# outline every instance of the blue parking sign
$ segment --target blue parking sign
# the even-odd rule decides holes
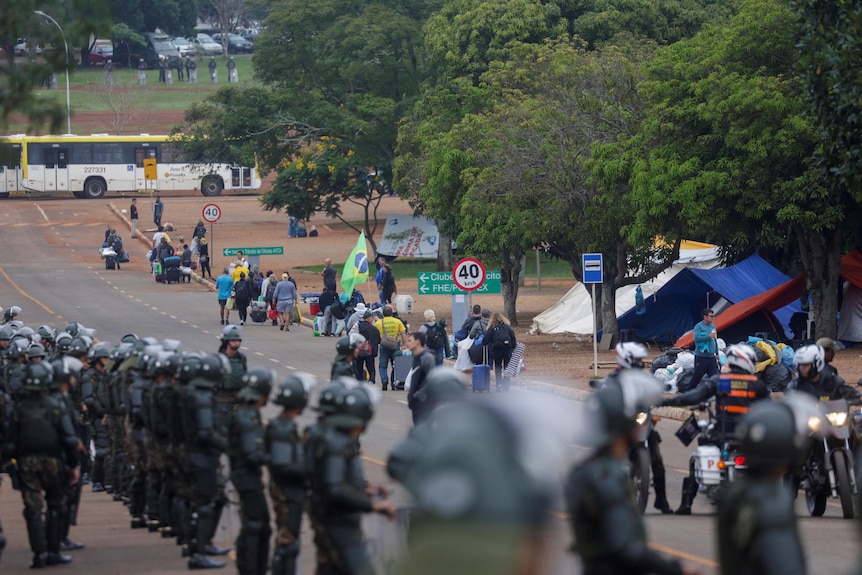
[[[588,284],[601,284],[603,281],[603,272],[602,253],[592,253],[590,254],[582,254],[583,283]]]

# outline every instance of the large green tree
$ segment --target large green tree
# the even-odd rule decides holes
[[[8,49],[2,54],[3,62],[0,66],[0,128],[6,128],[13,113],[25,117],[32,130],[47,124],[47,128],[54,133],[65,130],[66,106],[60,100],[35,97],[34,88],[46,85],[52,73],[60,75],[69,67],[74,68],[75,62],[71,51],[67,60],[63,39],[63,34],[70,48],[85,45],[90,34],[105,34],[110,27],[108,7],[104,2],[89,0],[70,0],[66,2],[22,0],[15,2],[5,2],[0,20],[0,37]],[[18,37],[25,37],[31,49],[29,60],[16,62],[12,47]],[[62,34],[56,26],[45,18],[35,14],[35,10],[40,10],[52,17],[62,28]],[[45,48],[37,58],[35,48],[39,44]]]

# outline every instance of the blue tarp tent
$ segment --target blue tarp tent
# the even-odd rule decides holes
[[[755,253],[742,262],[726,268],[704,269],[689,268],[680,272],[654,294],[645,300],[646,311],[639,316],[633,308],[618,318],[619,330],[632,330],[636,340],[672,344],[701,320],[701,310],[708,306],[717,311],[787,282],[790,278],[772,266]],[[771,338],[783,339],[791,316],[800,309],[799,303],[795,302],[774,312],[774,316],[767,312],[744,327],[752,334],[756,331],[768,332]],[[739,337],[732,337],[726,341],[735,342]]]

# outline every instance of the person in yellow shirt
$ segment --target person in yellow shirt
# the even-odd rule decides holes
[[[387,305],[383,309],[383,317],[374,324],[381,336],[379,351],[379,361],[378,370],[380,375],[383,392],[388,389],[389,381],[389,367],[390,361],[394,365],[395,352],[399,350],[401,346],[406,345],[406,328],[401,320],[393,316],[393,311],[392,307]]]

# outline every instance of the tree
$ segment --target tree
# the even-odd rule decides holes
[[[109,27],[107,5],[100,1],[72,0],[67,2],[23,0],[19,2],[4,2],[3,15],[0,19],[0,38],[4,39],[3,65],[0,65],[0,129],[8,126],[12,114],[22,114],[33,130],[45,124],[52,133],[64,129],[66,110],[64,103],[50,99],[33,97],[34,88],[46,85],[51,75],[63,73],[68,66],[73,69],[75,64],[70,53],[67,63],[62,35],[56,26],[35,14],[35,10],[42,10],[58,22],[70,47],[86,44],[90,33],[105,33]],[[26,62],[16,62],[12,46],[14,39],[25,36],[32,49],[30,59]],[[46,48],[40,57],[35,57],[35,46],[41,44]]]

